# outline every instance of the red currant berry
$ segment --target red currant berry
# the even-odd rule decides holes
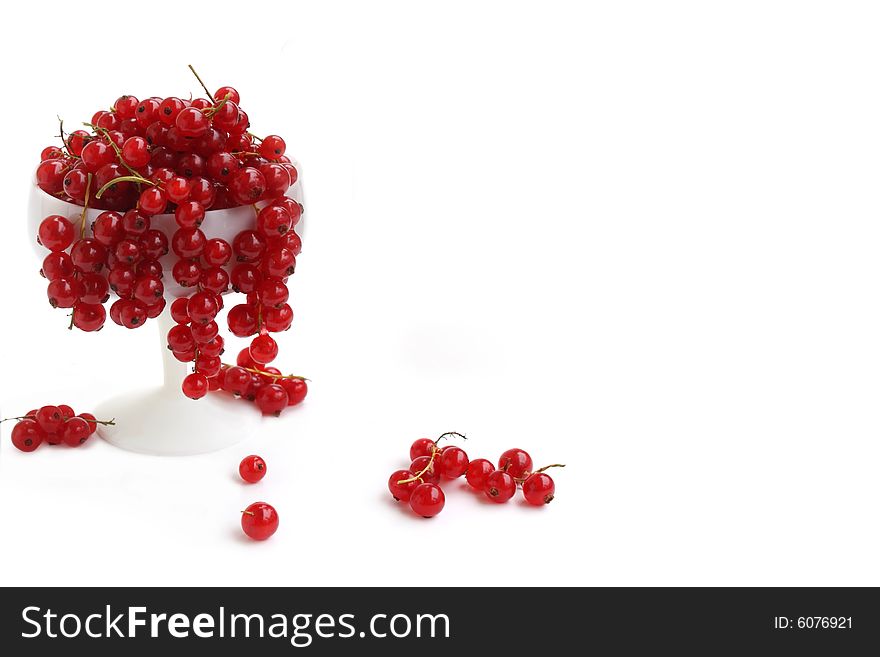
[[[82,287],[78,280],[74,278],[59,278],[49,282],[47,290],[47,294],[50,305],[54,308],[72,308],[77,302],[82,292]]]
[[[486,486],[484,490],[489,499],[497,503],[502,503],[506,502],[513,497],[516,489],[516,483],[513,477],[507,471],[497,470],[488,475],[486,479]]]
[[[469,462],[466,474],[466,479],[469,485],[476,490],[481,491],[485,490],[488,477],[495,469],[494,465],[487,459],[480,458]]]
[[[288,394],[288,406],[293,406],[302,402],[306,397],[308,390],[307,382],[301,379],[295,378],[280,379],[278,383],[283,387]]]
[[[29,419],[25,419],[16,423],[12,431],[11,437],[13,445],[18,449],[25,452],[31,452],[38,448],[46,438],[46,433],[35,420]]]
[[[83,303],[81,302],[74,307],[73,314],[73,325],[79,329],[86,332],[92,332],[100,330],[103,326],[106,320],[106,312],[102,304]]]
[[[80,417],[73,417],[63,423],[59,435],[62,441],[69,446],[74,447],[78,447],[87,441],[92,432],[88,422]]]
[[[259,234],[266,238],[278,237],[285,234],[290,228],[292,224],[290,216],[285,208],[277,206],[267,206],[258,213],[256,223],[256,229]]]
[[[214,340],[219,335],[219,327],[217,323],[212,321],[205,324],[193,323],[190,328],[194,339],[198,344],[206,344]]]
[[[157,119],[157,114],[160,102],[151,98],[140,102],[136,108],[135,117],[141,129],[146,129],[154,123]]]
[[[85,273],[80,275],[79,279],[82,288],[80,301],[89,304],[103,304],[109,300],[109,286],[107,280],[103,275],[95,273]]]
[[[217,267],[212,267],[203,271],[199,282],[200,287],[204,290],[218,296],[226,292],[229,287],[229,275],[224,269]]]
[[[279,522],[279,518],[275,509],[269,504],[262,502],[257,502],[250,505],[242,512],[241,523],[242,529],[247,536],[254,540],[265,540],[272,536],[277,530]]]
[[[288,171],[283,165],[272,162],[268,162],[259,165],[258,169],[263,175],[266,182],[266,198],[276,198],[284,195],[292,184],[290,175]]]
[[[90,430],[90,434],[94,434],[97,428],[97,423],[96,419],[94,415],[90,413],[81,413],[78,417],[82,418],[88,422]]]
[[[178,205],[175,211],[175,218],[177,223],[181,228],[188,229],[196,228],[200,226],[205,216],[205,209],[201,204],[193,201],[185,202]]]
[[[256,291],[258,297],[260,301],[264,306],[275,307],[279,307],[286,303],[289,297],[289,291],[287,286],[278,278],[268,278],[261,282]]]
[[[133,269],[128,266],[118,264],[112,268],[108,274],[108,283],[110,288],[122,299],[128,299],[132,298],[137,277]]]
[[[165,183],[164,187],[168,200],[174,203],[179,204],[183,203],[189,199],[190,195],[190,191],[189,180],[182,176],[175,176]]]
[[[167,336],[168,346],[173,352],[186,353],[195,350],[195,342],[190,327],[183,324],[178,324],[170,329]]]
[[[236,105],[240,103],[240,96],[236,89],[230,86],[223,86],[216,91],[213,97],[215,101],[221,101],[225,99],[236,104]]]
[[[160,104],[158,110],[159,119],[167,126],[174,125],[177,117],[185,107],[183,101],[175,97],[170,97],[163,100]]]
[[[442,510],[445,504],[445,496],[440,487],[433,483],[422,483],[414,488],[411,493],[409,501],[410,506],[415,513],[421,516],[428,518],[435,516]]]
[[[232,270],[230,276],[230,281],[234,290],[241,293],[248,294],[256,291],[262,279],[262,275],[258,269],[254,266],[249,264],[238,264]]]
[[[410,448],[410,459],[414,460],[419,457],[424,456],[430,456],[433,452],[436,446],[435,441],[428,438],[419,438],[413,442]]]
[[[291,250],[283,247],[272,247],[266,251],[265,257],[263,263],[264,270],[267,275],[282,278],[292,275],[294,273],[296,264],[296,257]]]
[[[291,308],[288,304],[284,304],[277,308],[270,308],[268,307],[263,309],[263,323],[265,328],[269,331],[275,333],[290,329],[294,316]]]
[[[413,460],[409,469],[415,474],[420,474],[421,479],[426,482],[435,483],[439,481],[439,474],[436,467],[436,462],[431,462],[431,458],[428,456],[420,456]]]
[[[154,319],[160,316],[164,310],[166,306],[166,302],[164,298],[160,298],[158,301],[151,305],[146,306],[146,314],[148,318]]]
[[[127,265],[134,265],[141,257],[141,248],[139,242],[132,239],[124,239],[117,243],[114,249],[114,254],[118,262]]]
[[[53,252],[58,252],[66,250],[73,242],[75,235],[75,230],[72,223],[67,219],[59,215],[50,215],[44,219],[40,224],[38,232],[39,242],[46,248]]]
[[[77,201],[84,202],[85,197],[88,186],[88,176],[84,169],[71,169],[65,176],[63,182],[63,190],[68,196]]]
[[[413,474],[408,470],[396,470],[389,478],[388,483],[388,487],[392,495],[396,501],[409,502],[412,492],[420,483],[418,480],[406,481],[412,478]],[[403,481],[407,483],[399,483]]]
[[[544,473],[533,473],[526,478],[522,485],[523,493],[527,503],[538,506],[549,503],[554,499],[555,491],[555,485],[553,479],[548,475]]]
[[[246,230],[239,233],[235,238],[233,242],[233,248],[239,262],[254,262],[260,259],[266,251],[266,240],[258,232],[251,230]]]
[[[71,250],[71,255],[74,265],[82,271],[91,271],[98,272],[103,268],[107,255],[107,251],[105,247],[96,240],[92,238],[86,238],[75,241]]]
[[[200,281],[202,273],[199,265],[196,261],[186,258],[182,258],[177,261],[172,269],[172,275],[175,281],[182,287],[191,287],[195,285]]]
[[[266,463],[262,458],[256,455],[250,455],[241,460],[239,467],[239,473],[242,479],[249,483],[256,483],[262,479],[266,473]]]
[[[184,395],[192,399],[199,399],[204,397],[208,391],[208,381],[206,375],[196,372],[186,375],[182,383],[182,390]]]
[[[41,162],[37,169],[36,176],[38,186],[44,191],[50,194],[57,194],[62,191],[64,179],[70,167],[66,161],[61,159],[54,159]]]
[[[41,152],[41,162],[50,159],[64,158],[64,152],[59,148],[55,146],[46,146]]]
[[[258,152],[267,159],[272,160],[277,159],[285,154],[286,145],[283,139],[276,135],[268,135],[261,143]]]
[[[160,230],[150,229],[145,232],[141,237],[139,241],[143,250],[144,257],[157,260],[168,253],[169,249],[168,239]]]
[[[210,125],[210,121],[201,110],[196,107],[188,107],[179,112],[175,120],[175,125],[178,131],[184,136],[188,138],[197,138],[203,135],[208,129]]]
[[[143,325],[147,318],[147,310],[143,303],[135,300],[124,300],[120,310],[120,319],[123,326],[130,329],[134,329]]]
[[[198,292],[188,299],[187,308],[187,313],[190,319],[195,323],[206,324],[213,321],[219,311],[219,307],[215,295],[204,292]]]
[[[232,255],[232,248],[229,243],[222,239],[214,238],[206,242],[203,258],[208,265],[215,267],[221,267],[228,263]]]
[[[67,144],[68,149],[71,154],[77,156],[81,156],[84,146],[94,138],[89,133],[83,130],[76,130],[68,135]]]
[[[125,141],[121,150],[123,159],[125,163],[134,168],[140,168],[145,166],[151,161],[151,155],[148,144],[145,138],[138,136],[132,136]]]
[[[278,346],[275,340],[266,334],[255,337],[252,341],[249,349],[251,357],[256,363],[262,364],[266,364],[273,361],[278,356]]]
[[[184,297],[181,297],[174,300],[171,305],[170,312],[173,320],[179,324],[189,324],[190,320],[187,310],[188,298]]]
[[[35,415],[35,420],[46,434],[52,433],[53,434],[59,431],[64,420],[61,410],[56,406],[44,406],[39,409]]]
[[[139,238],[151,228],[151,220],[149,216],[134,209],[126,211],[122,218],[122,228],[128,237],[133,238]]]
[[[76,415],[72,407],[68,405],[64,404],[59,404],[58,407],[61,412],[63,420],[66,421],[75,416]]]
[[[114,110],[119,117],[125,119],[130,119],[135,117],[139,103],[138,99],[130,95],[123,95],[114,102]]]
[[[85,145],[81,154],[81,158],[85,171],[91,173],[95,173],[104,166],[115,162],[116,158],[115,152],[109,144],[102,140],[94,140]]]
[[[252,167],[246,167],[236,173],[231,180],[229,186],[230,193],[235,201],[242,205],[254,203],[259,200],[265,192],[266,186],[264,177],[258,170]]]
[[[258,320],[256,312],[251,306],[244,304],[240,304],[231,308],[227,316],[227,321],[230,331],[237,337],[248,337],[257,332],[258,324]]]
[[[201,176],[194,176],[189,180],[190,194],[189,200],[200,203],[204,208],[209,209],[215,206],[217,195],[217,190],[213,182]]]
[[[167,199],[163,190],[157,187],[150,187],[141,192],[138,202],[138,208],[143,214],[150,215],[154,215],[164,213],[167,205]]]
[[[498,468],[508,473],[513,477],[519,479],[524,477],[531,471],[533,463],[529,454],[523,450],[518,448],[514,448],[504,451],[498,461]]]
[[[439,457],[439,464],[438,468],[443,477],[450,479],[456,479],[462,476],[467,471],[469,460],[466,453],[460,448],[456,446],[447,446],[443,448]]]
[[[280,415],[281,411],[288,406],[288,396],[286,390],[281,386],[277,384],[269,384],[261,387],[257,393],[255,401],[258,407],[263,414],[272,414],[276,416]]]
[[[178,160],[176,171],[182,176],[187,179],[191,179],[197,176],[201,176],[205,172],[206,164],[204,158],[194,153],[187,153]]]
[[[134,298],[140,301],[149,307],[155,305],[164,296],[164,285],[160,278],[152,276],[145,276],[138,279],[134,288]]]
[[[204,375],[210,379],[217,376],[221,370],[222,364],[219,358],[215,356],[209,356],[203,353],[199,353],[195,362],[195,367],[196,371]]]
[[[75,269],[73,262],[69,254],[62,252],[57,253],[51,253],[44,259],[41,270],[42,275],[50,281],[73,276]]]
[[[220,356],[224,351],[224,339],[219,335],[210,341],[199,346],[199,351],[201,355],[210,356]]]
[[[235,366],[226,370],[223,387],[223,389],[237,396],[244,396],[247,392],[252,380],[251,374],[241,367]]]
[[[122,222],[122,218],[118,213],[107,211],[98,215],[92,225],[92,231],[95,240],[105,247],[110,247],[114,245],[124,238],[125,234]]]

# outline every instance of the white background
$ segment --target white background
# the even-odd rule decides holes
[[[194,63],[210,86],[236,85],[257,133],[279,132],[303,164],[308,228],[293,291],[294,329],[283,336],[280,366],[312,378],[310,398],[251,442],[205,457],[153,458],[122,452],[97,440],[80,450],[44,448],[30,455],[12,449],[5,424],[0,455],[0,584],[289,584],[878,585],[878,396],[880,392],[880,84],[880,14],[873,3],[765,2],[467,3],[212,2],[92,3],[81,11],[68,3],[29,3],[3,22],[0,52],[4,64],[2,185],[2,415],[62,401],[86,411],[114,392],[158,379],[155,325],[130,333],[111,324],[97,336],[65,331],[66,316],[49,308],[25,227],[26,190],[41,148],[57,133],[56,113],[72,124],[125,93],[169,95],[199,92],[185,65]],[[529,448],[538,463],[568,462],[556,476],[558,500],[545,509],[489,505],[455,484],[447,487],[447,508],[431,522],[416,518],[392,502],[385,487],[389,472],[405,464],[410,441],[451,429],[467,432],[469,455],[494,457],[511,445]],[[282,526],[273,539],[260,545],[241,538],[238,511],[259,498],[277,506]],[[252,488],[236,482],[237,460],[256,451],[270,463],[267,479]]]

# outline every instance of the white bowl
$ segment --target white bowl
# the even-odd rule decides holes
[[[186,398],[181,391],[181,382],[191,370],[191,364],[180,363],[167,348],[167,332],[176,324],[170,315],[170,301],[161,315],[144,330],[158,331],[157,341],[158,351],[163,363],[164,380],[162,385],[109,399],[94,409],[97,417],[117,419],[114,426],[98,426],[98,434],[108,442],[126,450],[157,455],[188,455],[205,453],[228,447],[256,433],[262,422],[262,417],[255,405],[233,399],[224,393],[210,393],[204,398],[196,401]],[[45,193],[34,183],[30,192],[28,220],[30,239],[41,262],[49,252],[35,241],[39,225],[47,215],[58,214],[79,221],[83,207],[59,200]],[[253,227],[255,214],[251,206],[207,212],[201,227],[207,238],[221,238],[231,243],[238,232]],[[163,265],[166,300],[193,294],[194,288],[182,288],[173,279],[170,273],[177,256],[171,253],[161,259]],[[172,214],[152,216],[151,226],[163,231],[170,240],[177,227]],[[300,165],[294,162],[299,173],[298,179],[286,195],[303,204]],[[91,223],[103,210],[88,209],[86,234],[91,235]],[[296,226],[296,233],[303,238],[303,219]]]

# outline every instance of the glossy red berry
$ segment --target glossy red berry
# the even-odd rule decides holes
[[[59,215],[51,215],[42,220],[39,226],[38,235],[40,243],[46,248],[53,252],[58,252],[66,250],[73,242],[75,237],[75,230],[72,223],[67,219]]]
[[[397,470],[389,477],[388,484],[388,488],[395,500],[400,501],[409,502],[412,492],[420,483],[418,480],[408,481],[414,475],[408,470]]]
[[[294,273],[296,264],[296,258],[292,251],[284,247],[276,246],[267,249],[263,262],[263,267],[264,271],[267,275],[282,278],[288,277]]]
[[[74,417],[63,423],[59,435],[64,443],[72,447],[78,447],[87,441],[92,432],[88,422],[84,418]]]
[[[72,407],[68,405],[64,404],[59,404],[58,408],[61,412],[63,420],[66,421],[75,416],[76,415]]]
[[[205,396],[208,391],[208,381],[206,375],[196,372],[186,375],[182,383],[182,390],[185,395],[192,399],[199,399]]]
[[[236,337],[247,337],[252,335],[257,332],[258,324],[258,319],[255,309],[248,305],[244,304],[240,304],[231,308],[227,316],[227,322],[230,330]]]
[[[176,262],[172,268],[172,276],[177,283],[183,287],[191,287],[197,285],[201,278],[202,271],[197,261],[187,258],[181,258]]]
[[[140,301],[149,307],[157,303],[163,298],[164,292],[164,285],[160,277],[148,276],[143,276],[138,279],[134,287],[134,298]]]
[[[466,480],[471,487],[478,491],[485,491],[488,476],[496,470],[494,466],[488,459],[480,458],[469,462],[466,473]]]
[[[270,336],[265,334],[255,337],[252,341],[249,349],[251,357],[256,363],[262,364],[266,364],[273,361],[277,357],[278,351],[278,346],[274,339]]]
[[[125,141],[121,150],[123,159],[125,163],[134,168],[140,168],[145,166],[150,162],[151,156],[148,143],[145,138],[138,136],[132,136]]]
[[[69,254],[62,252],[48,254],[43,262],[41,269],[42,275],[50,281],[73,276],[75,269],[73,262]]]
[[[82,293],[82,287],[79,281],[74,278],[59,278],[49,282],[47,290],[47,294],[50,305],[54,308],[72,308],[78,301]]]
[[[265,540],[272,536],[277,530],[279,523],[279,518],[275,509],[269,504],[262,502],[257,502],[250,505],[242,512],[241,523],[242,529],[247,536],[255,540]]]
[[[191,321],[201,324],[206,324],[213,321],[219,311],[219,306],[215,295],[207,292],[198,292],[189,298],[187,305],[187,313]]]
[[[293,406],[302,402],[307,395],[308,391],[307,382],[301,379],[295,378],[284,378],[277,382],[284,388],[288,395],[288,406]]]
[[[431,462],[430,456],[420,456],[413,460],[409,468],[410,471],[417,475],[420,475],[421,479],[426,482],[437,483],[439,480],[439,473],[436,466],[436,462]]]
[[[267,307],[263,309],[263,323],[265,328],[269,331],[275,333],[290,329],[294,316],[291,307],[287,304],[282,304],[282,306],[275,308]]]
[[[288,406],[288,396],[286,390],[281,386],[275,383],[261,386],[256,395],[255,402],[263,414],[267,414],[280,415],[281,411]]]
[[[549,503],[554,499],[555,491],[555,485],[553,479],[548,475],[544,473],[533,473],[526,478],[522,485],[523,493],[527,503],[538,506]]]
[[[261,282],[256,291],[258,297],[260,301],[264,306],[275,307],[280,307],[289,300],[289,290],[287,286],[281,279],[274,277],[269,277]]]
[[[57,406],[44,406],[39,409],[35,415],[35,420],[43,431],[48,434],[54,434],[59,431],[64,420],[62,412]]]
[[[206,344],[216,339],[219,333],[219,326],[214,320],[205,324],[197,323],[193,323],[190,328],[192,335],[197,344]]]
[[[181,99],[174,97],[170,97],[163,100],[160,104],[158,110],[158,116],[162,123],[168,126],[174,125],[176,119],[185,106]]]
[[[97,428],[97,423],[96,418],[93,414],[89,413],[81,413],[78,417],[82,418],[88,422],[91,434],[94,434]]]
[[[190,138],[195,138],[200,137],[205,134],[210,126],[210,121],[205,115],[203,111],[195,107],[187,107],[180,111],[175,120],[175,126],[180,133],[185,137]]]
[[[207,240],[203,232],[197,228],[183,228],[176,231],[173,236],[171,242],[172,249],[180,258],[197,258],[203,253]]]
[[[529,454],[523,450],[518,448],[515,448],[504,451],[498,461],[498,468],[505,471],[515,478],[519,479],[525,476],[531,471],[533,463]]]
[[[52,159],[41,162],[36,170],[37,185],[44,191],[50,194],[57,194],[62,191],[64,178],[69,170],[70,166],[65,160],[59,159]]]
[[[239,473],[242,479],[249,483],[255,483],[261,480],[266,475],[266,463],[260,456],[254,455],[250,455],[241,460],[239,467]]]
[[[81,303],[76,304],[73,310],[73,325],[79,329],[86,332],[92,332],[100,330],[104,326],[106,319],[106,312],[103,305],[99,303]]]
[[[173,301],[170,308],[170,312],[173,320],[179,324],[188,324],[190,320],[187,309],[189,299],[185,297],[180,297]]]
[[[199,227],[202,223],[205,217],[205,208],[199,203],[192,201],[188,201],[180,203],[175,210],[175,220],[180,228],[191,229]]]
[[[240,103],[240,96],[238,91],[234,88],[230,86],[223,86],[216,91],[213,97],[215,101],[220,101],[227,99],[237,105]]]
[[[269,135],[264,138],[259,147],[259,153],[268,160],[276,160],[285,154],[286,149],[286,145],[283,139],[276,135]]]
[[[233,248],[238,262],[253,262],[259,260],[265,252],[267,243],[265,238],[255,231],[251,230],[246,230],[240,232],[233,240]]]
[[[264,177],[256,168],[250,167],[245,167],[236,173],[232,178],[229,184],[229,190],[235,200],[242,205],[254,203],[259,200],[265,192],[266,186]]]
[[[496,470],[487,476],[486,483],[485,492],[488,498],[494,502],[498,503],[502,503],[506,502],[513,497],[516,489],[516,483],[513,477],[507,472],[500,470]]]
[[[167,198],[164,191],[158,187],[153,187],[145,188],[141,193],[138,202],[138,209],[143,213],[147,215],[154,215],[164,213],[167,206]]]
[[[45,439],[46,433],[34,419],[25,419],[16,423],[12,431],[11,438],[13,445],[18,449],[25,452],[31,452],[38,448]]]
[[[122,217],[121,225],[122,229],[129,238],[139,238],[145,234],[151,227],[151,220],[149,216],[142,213],[135,209],[130,209]]]
[[[438,469],[443,477],[449,479],[456,479],[462,476],[467,471],[469,460],[464,450],[456,446],[446,446],[442,450],[439,456],[439,464]]]
[[[435,516],[442,510],[445,504],[445,496],[440,487],[433,483],[422,483],[414,488],[411,493],[409,500],[410,506],[415,513],[421,516],[428,518]]]
[[[411,461],[422,456],[430,456],[435,448],[435,441],[428,438],[419,438],[414,441],[411,446],[409,452]]]

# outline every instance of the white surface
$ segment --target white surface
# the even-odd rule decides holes
[[[64,314],[48,308],[24,233],[25,188],[39,150],[56,131],[55,114],[84,119],[119,95],[198,91],[184,65],[192,61],[210,85],[236,84],[258,134],[278,130],[308,169],[308,239],[294,279],[294,327],[283,339],[280,366],[313,379],[306,403],[240,446],[201,457],[147,458],[95,441],[79,451],[46,448],[29,455],[11,450],[6,427],[0,448],[0,582],[11,584],[557,584],[880,584],[876,514],[880,373],[880,119],[878,11],[871,3],[604,3],[575,14],[572,3],[446,3],[441,7],[402,3],[362,6],[355,3],[249,3],[248,25],[288,25],[274,61],[266,45],[256,74],[252,58],[210,58],[202,40],[152,32],[149,67],[105,57],[94,76],[59,75],[56,49],[38,49],[39,35],[64,32],[65,11],[22,7],[21,25],[0,43],[0,55],[29,65],[8,68],[2,114],[7,130],[0,170],[6,205],[0,244],[4,280],[2,413],[65,399],[84,410],[114,390],[158,374],[151,333],[110,328],[96,336],[66,332]],[[392,503],[384,485],[414,438],[451,429],[469,433],[468,454],[494,457],[510,445],[530,448],[537,462],[566,461],[570,466],[556,475],[558,498],[545,510],[485,504],[452,486],[445,510],[432,521],[417,520]],[[257,499],[271,502],[281,514],[280,532],[263,545],[241,538],[238,511]],[[254,487],[236,482],[237,461],[251,452],[268,459],[268,475]],[[225,14],[176,4],[176,13],[215,35],[228,27]],[[79,41],[78,55],[94,59],[104,42]],[[113,4],[120,25],[139,8]]]

